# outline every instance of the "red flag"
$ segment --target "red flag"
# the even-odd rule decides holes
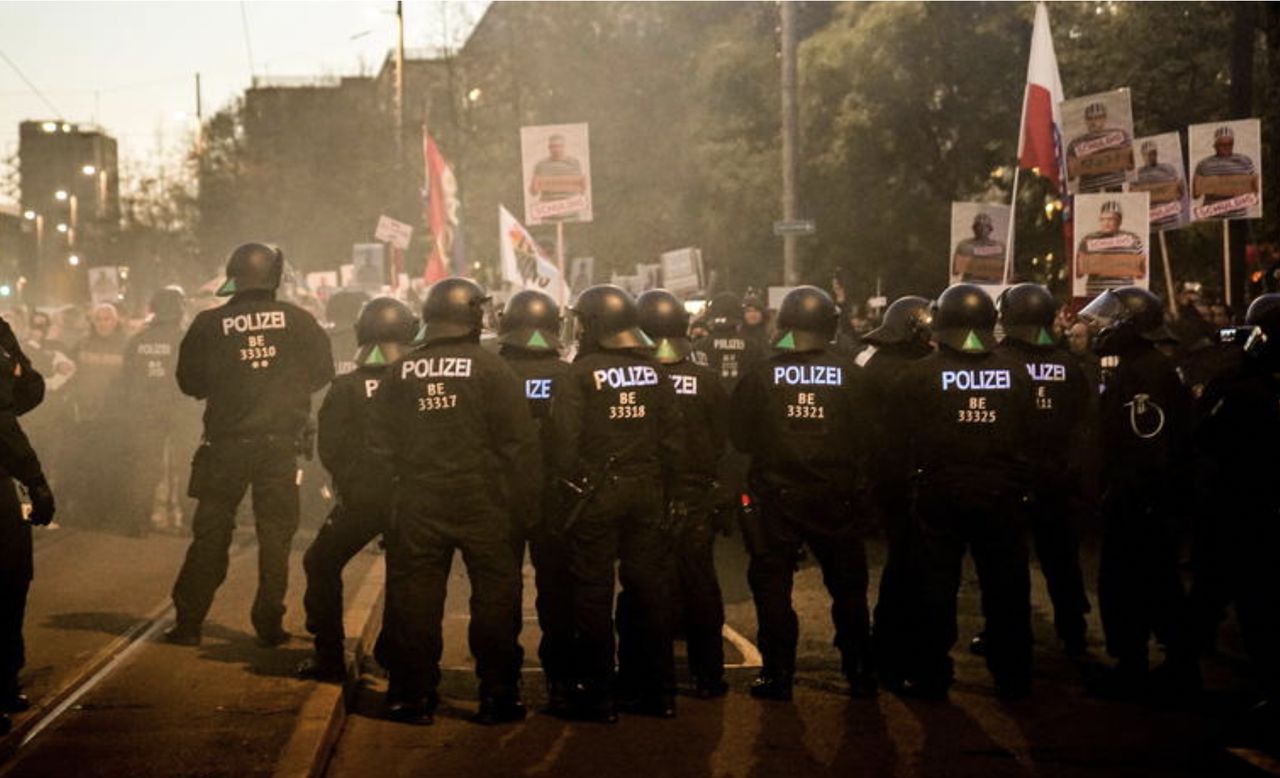
[[[459,201],[457,195],[457,183],[451,168],[423,125],[423,143],[427,198],[425,205],[425,219],[433,237],[424,272],[424,280],[429,284],[446,277],[457,270],[451,266],[454,257],[459,217]]]
[[[1064,97],[1045,4],[1037,3],[1021,120],[1018,151],[1019,167],[1029,169],[1050,180],[1060,193],[1064,193],[1065,165],[1062,150],[1060,104]]]

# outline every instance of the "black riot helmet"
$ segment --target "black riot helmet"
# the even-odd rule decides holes
[[[585,345],[609,349],[642,348],[652,347],[653,343],[639,327],[637,307],[632,296],[619,287],[608,284],[600,284],[588,288],[579,295],[572,308],[581,327],[580,342]]]
[[[170,286],[156,291],[152,296],[149,302],[149,308],[153,315],[155,322],[180,322],[185,314],[185,299],[182,289]]]
[[[499,342],[505,346],[532,351],[558,351],[561,345],[559,338],[561,319],[559,307],[553,298],[545,292],[534,289],[525,289],[514,294],[507,302],[498,324]]]
[[[1246,314],[1245,321],[1253,330],[1246,342],[1245,351],[1252,357],[1259,358],[1273,365],[1280,364],[1280,293],[1268,293],[1260,296],[1251,303]]]
[[[325,308],[325,318],[334,326],[344,328],[354,326],[361,313],[363,308],[371,299],[367,293],[357,290],[344,289],[336,292],[330,296]]]
[[[894,301],[886,310],[880,326],[863,336],[864,341],[879,346],[912,343],[927,343],[930,337],[930,329],[932,322],[932,313],[929,300],[919,296],[904,296]]]
[[[423,339],[427,342],[450,338],[479,335],[483,326],[484,306],[490,299],[482,286],[470,279],[458,277],[450,277],[437,282],[429,289],[422,309]]]
[[[722,292],[715,295],[708,304],[706,314],[706,320],[709,328],[713,330],[723,330],[735,328],[743,322],[744,308],[742,300],[735,294],[731,292]]]
[[[1046,347],[1053,346],[1055,342],[1051,332],[1058,307],[1057,302],[1046,287],[1033,283],[1021,283],[1006,289],[1000,296],[997,302],[1001,324],[1007,337],[1031,345]]]
[[[661,364],[675,364],[686,358],[693,349],[688,337],[689,315],[683,304],[675,295],[664,289],[654,289],[642,293],[637,301],[639,327],[655,342],[655,357]]]
[[[1147,290],[1134,286],[1127,286],[1112,290],[1105,290],[1079,312],[1079,317],[1087,323],[1095,338],[1094,349],[1100,353],[1113,353],[1138,339],[1154,343],[1178,341],[1163,322],[1163,306],[1158,297]]]
[[[360,312],[355,325],[355,332],[359,350],[355,358],[358,365],[377,365],[394,361],[400,357],[415,338],[418,327],[416,319],[407,305],[390,297],[379,297],[368,302]]]
[[[780,304],[775,323],[779,334],[772,345],[775,349],[787,351],[812,351],[824,349],[835,337],[838,316],[837,307],[829,294],[817,287],[805,285],[793,288],[784,297]]]
[[[226,280],[216,293],[219,296],[230,296],[249,291],[275,291],[280,285],[284,267],[284,256],[279,248],[271,245],[259,243],[247,243],[239,246],[231,253],[226,265]]]
[[[985,290],[975,284],[961,283],[948,287],[933,304],[933,333],[938,343],[960,352],[977,354],[989,352],[995,346],[994,328],[997,317],[995,305]]]

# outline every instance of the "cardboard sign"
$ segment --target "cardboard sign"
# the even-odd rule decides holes
[[[521,127],[522,174],[525,208],[525,224],[530,226],[559,222],[592,222],[593,216],[589,129],[586,123]]]
[[[1096,174],[1128,171],[1132,166],[1132,144],[1126,140],[1122,145],[1104,150],[1097,151],[1087,156],[1081,157],[1072,157],[1068,159],[1068,173],[1070,178],[1076,178],[1086,174]]]
[[[1242,175],[1197,176],[1195,196],[1200,197],[1208,196],[1229,197],[1252,193],[1257,176],[1250,174],[1240,174]]]
[[[1081,268],[1086,275],[1116,278],[1137,278],[1145,275],[1146,257],[1140,253],[1125,254],[1111,253],[1080,253],[1077,258]]]
[[[411,239],[413,228],[409,225],[384,215],[379,218],[375,232],[375,240],[384,241],[402,250],[407,250]]]
[[[1164,203],[1171,201],[1178,201],[1181,190],[1181,181],[1168,181],[1166,182],[1152,182],[1148,183],[1134,182],[1130,185],[1130,191],[1138,192],[1145,191],[1149,193],[1153,204]],[[1153,212],[1152,219],[1156,218]]]

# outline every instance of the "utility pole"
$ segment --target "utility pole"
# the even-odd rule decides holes
[[[395,72],[395,86],[394,105],[396,159],[397,165],[403,164],[403,132],[404,110],[404,28],[403,5],[402,1],[398,0],[396,4],[397,34]]]
[[[203,133],[203,117],[201,83],[201,75],[197,72],[195,75],[195,115],[197,120],[195,144],[197,159],[202,159],[204,150]]]
[[[782,178],[782,198],[783,220],[792,223],[797,219],[796,198],[797,160],[797,137],[798,123],[795,7],[795,6],[793,0],[780,0],[781,62]],[[788,233],[783,235],[784,255],[783,282],[785,286],[794,286],[798,282],[796,263],[796,234]]]

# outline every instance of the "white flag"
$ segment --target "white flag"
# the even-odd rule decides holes
[[[567,289],[562,276],[555,264],[548,259],[526,229],[503,207],[499,205],[500,244],[503,278],[518,290],[537,289],[550,295],[561,307],[568,303]]]

